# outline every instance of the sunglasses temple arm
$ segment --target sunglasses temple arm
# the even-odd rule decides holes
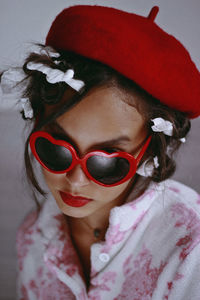
[[[149,136],[142,149],[136,159],[137,163],[137,167],[139,163],[147,149],[151,140],[152,136]]]

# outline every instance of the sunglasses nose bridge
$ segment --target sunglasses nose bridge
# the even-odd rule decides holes
[[[70,171],[66,173],[66,177],[69,182],[73,188],[74,185],[75,186],[84,186],[89,184],[90,180],[87,176],[85,172],[83,166],[82,161],[79,157],[73,167]]]
[[[81,166],[82,164],[82,160],[79,156],[75,149],[73,148],[71,149],[70,149],[72,156],[73,160],[73,164],[71,165],[73,165],[72,169],[76,166],[80,164]]]
[[[81,165],[80,166],[83,171],[83,166],[82,159],[80,158],[76,155],[75,161],[74,163],[73,170],[77,165]]]

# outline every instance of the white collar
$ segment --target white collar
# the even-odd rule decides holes
[[[163,191],[163,184],[151,184],[149,188],[139,197],[131,201],[131,193],[127,199],[128,203],[126,203],[120,206],[117,206],[111,209],[109,219],[109,226],[106,235],[108,237],[115,226],[118,226],[118,228],[121,232],[129,230],[131,228],[135,227],[147,211],[155,199],[157,194]],[[49,193],[48,197],[45,201],[39,215],[37,225],[40,230],[45,238],[49,240],[59,235],[59,223],[64,220],[64,216],[58,207],[55,200],[51,194]],[[66,221],[66,228],[68,228]]]

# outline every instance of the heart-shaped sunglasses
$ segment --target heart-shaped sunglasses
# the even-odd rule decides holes
[[[132,155],[126,152],[118,152],[110,153],[100,150],[92,151],[86,154],[83,158],[79,158],[75,149],[70,143],[60,139],[56,139],[48,133],[43,131],[37,131],[32,133],[29,140],[31,151],[41,165],[50,172],[57,174],[67,173],[71,170],[78,164],[80,164],[86,176],[97,184],[108,187],[118,185],[126,181],[135,175],[137,167],[147,148],[151,140],[151,136],[147,139],[140,152],[136,158]]]

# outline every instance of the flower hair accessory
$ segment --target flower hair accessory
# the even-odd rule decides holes
[[[77,91],[81,91],[80,90],[85,84],[83,81],[79,80],[73,78],[74,74],[74,71],[71,69],[69,69],[65,72],[62,71],[58,69],[53,69],[41,63],[28,62],[27,67],[30,70],[35,70],[41,72],[46,75],[46,80],[50,83],[54,84],[58,82],[64,82],[68,84],[70,86]]]
[[[43,47],[45,48],[41,49],[40,54],[43,54],[48,55],[52,58],[56,58],[60,57],[60,54],[57,52],[51,47],[47,46],[48,47]]]
[[[58,63],[60,63],[60,61],[58,61],[55,59],[60,57],[60,53],[56,52],[56,51],[53,47],[47,46],[41,48],[41,46],[37,47],[35,47],[37,48],[32,51],[36,54],[50,56],[48,57],[53,58],[53,62],[57,64]]]
[[[21,98],[20,101],[22,108],[24,112],[24,117],[27,119],[32,119],[33,117],[33,110],[29,99],[27,98]]]
[[[156,155],[153,159],[153,162],[147,160],[137,169],[136,173],[144,177],[148,177],[152,176],[152,175],[154,171],[154,169],[159,167],[158,158]]]
[[[33,110],[30,102],[28,98],[21,98],[27,85],[27,80],[23,71],[21,68],[10,68],[2,74],[1,78],[0,87],[0,106],[1,110],[4,110],[15,109],[18,111],[24,110],[24,117],[27,119],[32,119],[33,117]]]
[[[150,120],[155,124],[152,126],[151,127],[154,132],[163,132],[165,135],[172,136],[173,132],[173,126],[171,122],[159,117],[160,118],[157,118]]]
[[[183,143],[187,142],[186,141],[186,138],[185,137],[178,139]]]
[[[21,92],[22,90],[22,84],[19,83],[25,79],[25,75],[22,69],[15,68],[11,68],[5,71],[4,71],[1,77],[1,87],[3,94],[8,94],[12,92]]]

